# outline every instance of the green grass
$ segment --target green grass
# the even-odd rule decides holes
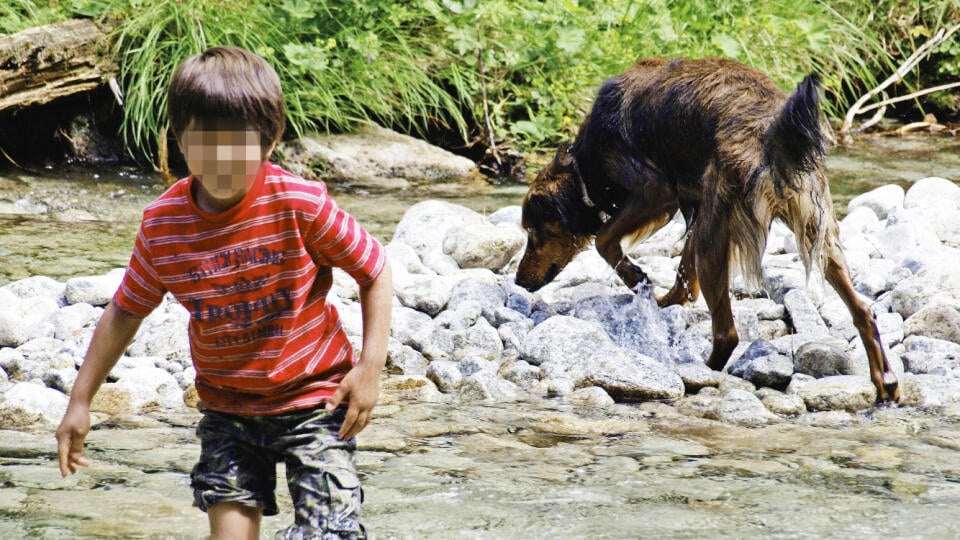
[[[165,121],[166,86],[174,69],[183,59],[213,45],[237,45],[260,53],[276,68],[284,86],[291,132],[350,130],[358,122],[374,121],[410,132],[451,134],[467,144],[495,139],[498,145],[526,150],[547,147],[572,136],[598,85],[642,56],[728,56],[761,69],[788,91],[809,72],[820,72],[825,85],[827,114],[840,118],[851,101],[891,73],[896,59],[910,53],[930,32],[958,18],[960,0],[776,0],[768,2],[733,0],[283,0],[269,2],[192,0],[161,2],[150,0],[15,0],[0,6],[0,32],[8,32],[72,16],[110,17],[121,22],[111,38],[126,99],[124,133],[130,148],[151,153]],[[910,85],[960,76],[960,44],[946,44],[937,54],[935,67],[912,74]]]

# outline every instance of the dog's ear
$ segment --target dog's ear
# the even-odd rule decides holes
[[[576,157],[575,153],[576,151],[576,142],[561,145],[558,151],[557,158],[558,164],[565,167],[568,167],[574,164]]]

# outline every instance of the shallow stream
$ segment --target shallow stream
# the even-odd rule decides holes
[[[357,459],[366,491],[365,524],[376,538],[679,538],[960,538],[960,406],[942,411],[879,409],[857,416],[840,413],[817,413],[763,428],[744,428],[686,416],[666,404],[618,405],[602,411],[578,409],[553,398],[498,405],[417,402],[386,392],[372,425],[360,435]],[[0,538],[201,538],[208,532],[205,516],[190,506],[189,472],[199,450],[193,434],[196,412],[157,413],[133,417],[101,419],[87,441],[92,467],[65,480],[58,477],[52,428],[22,431],[0,430]],[[35,274],[61,279],[103,273],[126,262],[143,205],[160,193],[153,176],[138,171],[121,170],[95,178],[90,171],[0,172],[0,285]],[[908,184],[927,175],[960,179],[960,143],[955,139],[879,139],[851,150],[836,151],[828,162],[838,211],[852,195],[892,182]],[[487,213],[519,201],[527,187],[490,185],[415,187],[393,193],[347,185],[331,185],[339,202],[386,241],[403,211],[417,200],[440,197]],[[289,501],[281,488],[281,515],[264,521],[264,537],[293,521]]]

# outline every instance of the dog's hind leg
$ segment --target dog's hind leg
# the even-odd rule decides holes
[[[718,371],[722,370],[739,342],[739,338],[735,327],[729,291],[730,254],[730,237],[723,223],[711,223],[712,220],[703,219],[694,231],[691,240],[695,243],[696,271],[704,297],[711,315],[713,335],[713,348],[707,363],[708,367]]]
[[[700,287],[696,272],[695,240],[692,232],[686,239],[678,267],[675,284],[666,294],[657,300],[660,307],[664,307],[677,304],[681,305],[696,301],[700,292]]]
[[[825,263],[824,268],[825,278],[838,293],[850,312],[854,323],[863,343],[868,358],[871,378],[877,390],[877,402],[899,401],[899,381],[884,352],[876,322],[869,307],[857,296],[848,273],[846,260],[840,248],[837,233],[836,223],[829,225],[824,244]]]

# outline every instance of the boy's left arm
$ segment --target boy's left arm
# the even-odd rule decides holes
[[[338,436],[344,440],[352,438],[367,426],[372,417],[372,411],[378,399],[380,374],[385,364],[390,330],[393,291],[392,284],[392,274],[389,262],[385,261],[384,267],[378,276],[367,285],[360,287],[360,300],[363,326],[362,347],[358,362],[345,376],[326,407],[327,411],[332,411],[346,398],[349,402],[348,409]]]

